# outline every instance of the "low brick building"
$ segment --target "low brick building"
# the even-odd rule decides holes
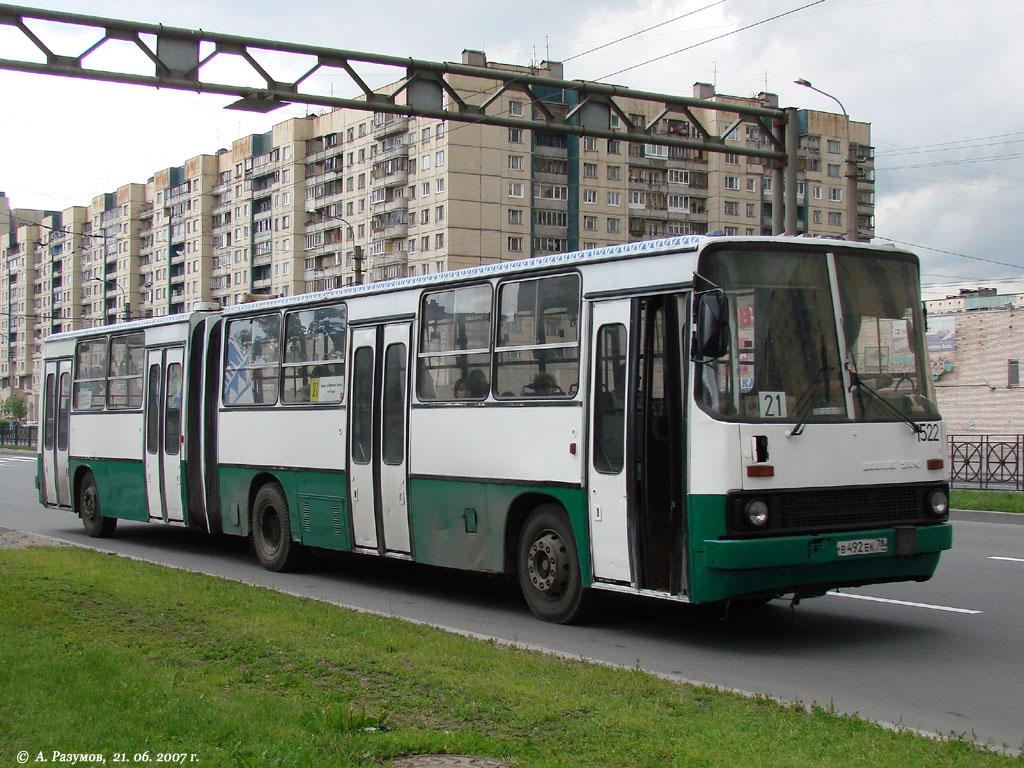
[[[1011,434],[1024,433],[1024,389],[1021,385],[1020,365],[1024,358],[1024,309],[1014,305],[1016,296],[1007,296],[1008,306],[928,315],[928,339],[929,353],[939,406],[950,435]]]

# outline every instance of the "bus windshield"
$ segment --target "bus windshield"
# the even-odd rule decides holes
[[[731,344],[727,355],[697,367],[698,402],[716,418],[739,421],[774,421],[797,423],[869,421],[930,420],[939,419],[924,347],[924,332],[916,262],[905,254],[882,254],[872,251],[828,253],[819,249],[785,250],[762,246],[755,249],[708,249],[698,272],[724,290],[729,302]]]

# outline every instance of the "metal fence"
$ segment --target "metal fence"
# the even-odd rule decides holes
[[[37,426],[23,426],[11,423],[0,424],[0,446],[13,446],[34,447],[37,443]]]
[[[1011,435],[954,435],[949,437],[951,486],[960,489],[991,490],[1024,490],[1024,468],[1021,463],[1024,458],[1024,434]]]

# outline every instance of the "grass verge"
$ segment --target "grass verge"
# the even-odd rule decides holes
[[[911,766],[1011,766],[1020,761],[985,752],[962,740],[937,741],[872,725],[857,718],[663,681],[642,672],[617,670],[473,640],[428,627],[358,613],[225,580],[78,549],[33,548],[0,552],[0,766],[14,765],[18,751],[50,758],[51,751],[101,753],[111,765],[115,756],[149,752],[154,766],[159,752],[195,755],[187,764],[209,766],[384,766],[397,756],[420,753],[467,753],[494,757],[515,766]]]
[[[959,509],[1024,513],[1024,493],[1009,491],[985,491],[951,490],[950,503],[952,508]]]

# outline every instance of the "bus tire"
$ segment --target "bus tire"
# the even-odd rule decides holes
[[[528,605],[536,617],[549,622],[565,624],[581,621],[585,616],[587,591],[583,586],[577,547],[570,523],[564,511],[556,504],[544,504],[530,513],[520,533],[517,558],[517,570],[521,590]]]
[[[117,519],[103,516],[101,511],[97,485],[92,472],[86,472],[83,476],[79,486],[78,501],[78,510],[84,527],[88,535],[95,538],[104,538],[112,536],[116,529]]]
[[[302,545],[292,539],[287,501],[281,488],[275,483],[267,483],[260,488],[254,500],[251,517],[250,534],[250,541],[260,563],[265,569],[276,572],[282,572],[295,570],[301,558]]]

